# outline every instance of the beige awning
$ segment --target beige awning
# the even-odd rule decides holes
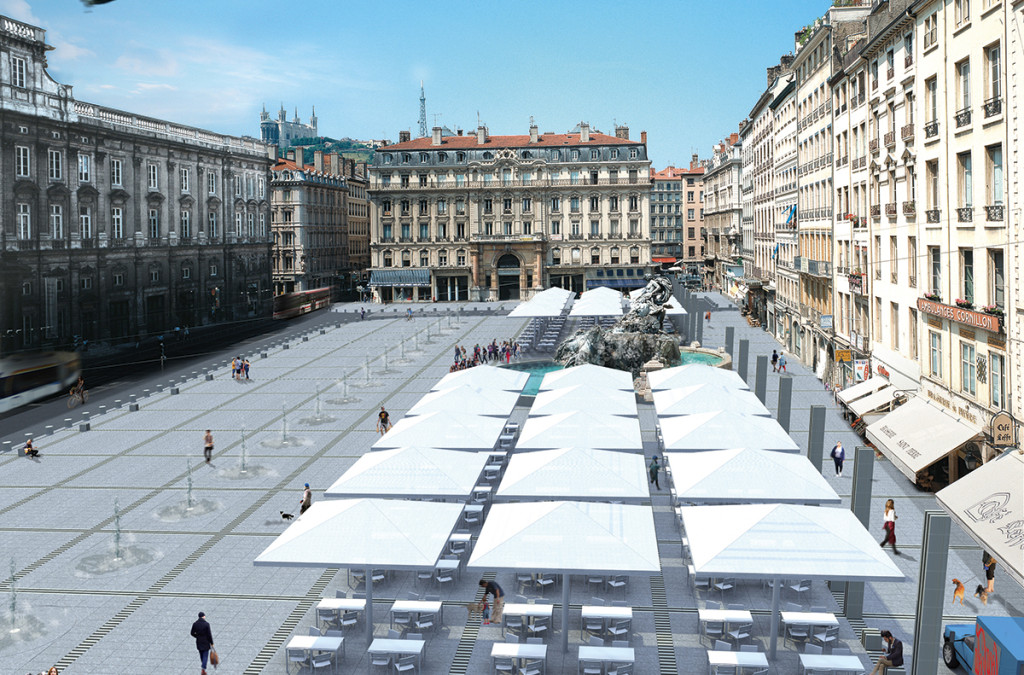
[[[978,429],[918,395],[866,429],[868,439],[903,473],[915,482],[918,473],[981,433]]]
[[[850,410],[856,415],[861,416],[884,409],[888,410],[903,393],[891,386],[885,386],[877,391],[866,396],[856,399],[849,404]]]
[[[872,377],[864,381],[842,390],[837,395],[838,399],[845,404],[848,405],[853,401],[875,392],[890,383],[883,377]]]

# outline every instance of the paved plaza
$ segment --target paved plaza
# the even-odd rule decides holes
[[[284,644],[316,624],[315,604],[339,591],[353,594],[345,570],[253,567],[252,560],[288,527],[279,512],[297,513],[304,482],[312,484],[315,500],[379,438],[373,427],[381,404],[398,420],[448,371],[454,344],[472,345],[516,336],[529,322],[487,312],[494,304],[458,318],[434,317],[417,305],[415,320],[406,321],[404,305],[366,320],[341,323],[252,355],[251,381],[235,382],[224,363],[211,364],[212,381],[200,376],[138,400],[137,412],[123,406],[91,419],[87,432],[74,427],[37,439],[38,461],[0,452],[0,549],[2,555],[0,673],[38,673],[57,663],[63,673],[198,673],[198,656],[188,630],[198,611],[207,612],[224,673],[284,673]],[[667,489],[652,495],[663,575],[633,579],[625,590],[604,595],[635,608],[630,643],[636,650],[636,673],[704,673],[706,645],[699,642],[696,610],[707,598],[690,590]],[[410,591],[439,593],[444,603],[444,626],[429,636],[423,673],[491,673],[490,645],[502,640],[500,626],[469,622],[467,606],[478,598],[477,572],[464,570],[454,587],[429,587],[410,572],[397,573],[374,589],[376,636],[387,634],[387,609]],[[911,651],[923,513],[938,508],[932,494],[919,491],[883,459],[875,466],[871,529],[881,539],[882,506],[887,497],[896,499],[900,555],[896,561],[909,580],[899,584],[866,584],[865,623],[894,631]],[[794,379],[791,436],[805,450],[810,405],[828,405],[826,449],[841,439],[850,456],[858,441],[813,373],[790,357],[789,370]],[[579,607],[593,595],[583,578],[573,578],[570,623],[548,638],[547,674],[576,674],[581,632]],[[722,346],[726,326],[736,326],[737,339],[750,339],[750,383],[754,376],[753,358],[780,346],[768,333],[750,327],[723,295],[706,294],[717,307],[704,331],[705,346]],[[953,523],[948,576],[960,578],[971,591],[981,578],[981,550]],[[770,593],[761,583],[743,582],[725,599],[753,610],[755,643],[768,649]],[[364,630],[347,630],[341,673],[371,673]],[[982,613],[1021,615],[1024,591],[997,573],[996,594]],[[648,458],[656,448],[655,413],[645,402],[639,417]],[[816,583],[801,603],[841,610],[825,585]],[[829,459],[825,474],[848,508],[853,462],[848,458],[845,478],[834,478]],[[952,608],[952,586],[945,597],[949,620],[982,612],[977,598]],[[771,673],[797,673],[796,651],[781,647]],[[845,621],[839,638],[869,667],[869,658]],[[202,462],[204,430],[211,429],[216,443],[212,465]],[[778,377],[769,371],[767,407],[777,410]],[[500,572],[496,579],[510,595],[517,592],[513,574]],[[511,419],[524,420],[529,404],[521,399]],[[547,590],[547,600],[559,605],[561,589]],[[569,630],[569,651],[560,650],[561,631]],[[25,430],[4,440],[23,441]]]

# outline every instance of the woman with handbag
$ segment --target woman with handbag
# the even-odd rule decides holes
[[[197,621],[193,623],[190,633],[196,640],[196,646],[200,656],[201,664],[201,675],[207,675],[206,667],[209,658],[210,663],[215,666],[220,662],[213,647],[214,642],[212,636],[210,625],[206,620],[204,612],[199,612]]]
[[[894,499],[888,499],[885,504],[883,527],[886,533],[879,546],[883,547],[887,544],[891,544],[895,556],[900,554],[896,547],[895,520],[899,517],[895,515]]]

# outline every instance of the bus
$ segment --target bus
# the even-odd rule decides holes
[[[0,412],[5,412],[39,399],[65,392],[76,383],[81,371],[80,359],[78,353],[57,351],[14,354],[0,359]]]
[[[281,294],[273,298],[273,319],[286,319],[298,316],[329,306],[331,302],[332,289],[327,287],[317,289]]]

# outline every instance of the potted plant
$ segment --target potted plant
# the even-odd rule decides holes
[[[989,305],[982,307],[982,311],[987,314],[993,315],[999,317],[1004,317],[1004,311],[999,307],[995,305]]]
[[[941,302],[941,297],[938,293],[932,292],[928,292],[924,294],[924,298],[928,300],[937,302]]]
[[[961,308],[968,309],[973,309],[973,303],[965,299],[958,298],[955,301],[956,306]]]

